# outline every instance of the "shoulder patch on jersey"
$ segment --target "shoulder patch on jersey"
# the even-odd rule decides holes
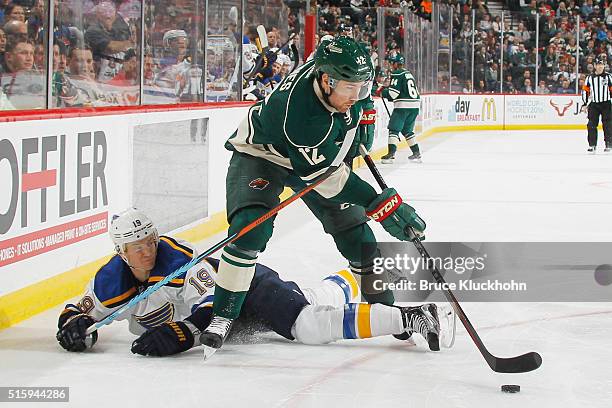
[[[99,269],[94,278],[94,282],[93,289],[95,294],[98,299],[105,307],[110,308],[117,307],[130,300],[137,292],[134,280],[136,280],[128,267],[118,254],[116,255],[103,266]]]

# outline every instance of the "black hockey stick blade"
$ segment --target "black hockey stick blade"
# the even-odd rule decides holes
[[[458,301],[450,289],[444,289],[443,293],[455,311],[474,343],[481,353],[487,363],[493,371],[500,373],[523,373],[532,371],[540,367],[542,363],[542,358],[537,352],[530,352],[519,356],[508,358],[503,358],[497,357],[491,354],[486,347]],[[388,187],[386,183],[363,145],[360,145],[360,151],[367,165],[382,190]],[[422,257],[426,260],[431,258],[419,238],[409,226],[405,234],[414,237],[411,240]],[[433,266],[428,268],[436,281],[441,284],[445,284],[446,282],[437,267]],[[426,261],[426,265],[430,264]]]
[[[542,357],[536,352],[530,352],[519,356],[508,358],[504,358],[496,357],[489,353],[485,358],[491,369],[496,372],[501,373],[523,373],[532,371],[540,367],[542,363]]]

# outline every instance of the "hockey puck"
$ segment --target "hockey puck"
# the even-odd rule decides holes
[[[507,393],[516,393],[520,392],[520,385],[502,385],[501,387],[501,391]]]

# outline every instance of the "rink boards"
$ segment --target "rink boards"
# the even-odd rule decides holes
[[[107,235],[108,224],[113,213],[130,206],[136,206],[148,212],[162,230],[192,241],[203,239],[225,228],[225,173],[230,154],[222,145],[245,115],[249,105],[239,103],[223,106],[157,109],[153,112],[115,110],[87,112],[78,115],[42,114],[28,120],[0,117],[0,329],[10,326],[78,294],[97,269],[113,251]],[[449,95],[423,95],[421,114],[416,128],[421,138],[440,132],[471,130],[537,129],[584,129],[587,115],[579,113],[580,97],[575,95]],[[374,157],[381,155],[386,144],[388,116],[381,100],[377,100],[378,122],[373,150]]]

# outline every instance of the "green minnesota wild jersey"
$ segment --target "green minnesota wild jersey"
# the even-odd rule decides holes
[[[358,177],[343,161],[353,142],[363,108],[370,98],[359,101],[345,113],[339,112],[324,101],[321,91],[314,77],[314,61],[310,60],[283,80],[276,89],[263,100],[251,106],[246,117],[226,143],[226,149],[262,158],[291,170],[307,184],[326,172],[328,168],[338,166],[328,178],[315,189],[321,196],[338,201],[367,206],[376,196],[375,190],[367,183]]]
[[[403,69],[397,70],[392,73],[389,87],[385,88],[382,93],[382,97],[394,101],[394,108],[420,108],[420,95],[416,86],[416,82],[412,74],[408,70]]]

